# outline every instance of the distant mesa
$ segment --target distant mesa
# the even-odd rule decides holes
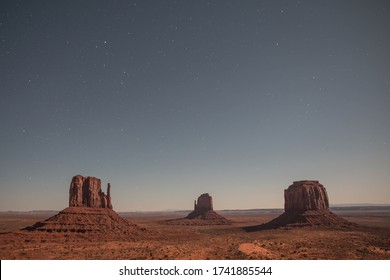
[[[77,175],[72,178],[69,193],[69,206],[52,217],[42,222],[37,223],[24,229],[30,231],[49,232],[86,233],[110,235],[120,235],[129,236],[138,235],[144,230],[127,220],[119,216],[116,212],[112,210],[110,191],[111,186],[108,183],[107,196],[101,190],[101,180],[94,177],[85,177]]]
[[[185,217],[185,218],[166,221],[168,224],[187,225],[228,225],[232,223],[231,221],[225,218],[213,210],[213,201],[212,197],[208,193],[204,193],[198,197],[198,199],[194,201],[194,210]]]
[[[212,197],[207,193],[203,193],[205,194],[200,195],[197,200],[194,201],[194,210],[185,218],[189,219],[202,218],[202,214],[204,214],[208,212],[213,211],[213,204]]]
[[[274,229],[282,227],[303,227],[307,226],[318,227],[352,227],[354,224],[340,217],[329,210],[329,200],[325,187],[317,181],[313,180],[303,180],[301,181],[296,181],[286,189],[284,191],[285,202],[284,207],[285,212],[276,218],[267,223],[260,225],[243,228],[247,231],[252,231],[270,229]]]

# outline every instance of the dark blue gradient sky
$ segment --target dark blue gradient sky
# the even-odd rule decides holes
[[[317,179],[327,188],[331,203],[390,203],[390,1],[70,1],[9,1],[0,2],[0,118],[1,134],[0,157],[0,210],[62,209],[67,206],[69,185],[72,176],[77,174],[95,176],[112,185],[113,205],[116,210],[143,210],[190,209],[195,198],[205,191],[214,196],[215,209],[283,207],[283,190],[295,180]]]

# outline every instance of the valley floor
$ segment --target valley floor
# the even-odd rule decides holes
[[[376,211],[340,211],[335,213],[360,226],[353,229],[332,229],[298,228],[267,230],[248,232],[242,229],[247,226],[258,225],[269,221],[280,214],[282,210],[262,210],[260,211],[219,211],[220,214],[233,221],[231,225],[186,226],[165,224],[165,220],[180,218],[186,216],[187,212],[122,213],[121,216],[135,223],[144,230],[139,236],[104,236],[87,233],[52,233],[23,231],[19,229],[50,217],[43,214],[30,215],[24,214],[13,214],[1,213],[0,218],[0,259],[156,259],[307,259],[364,259],[368,260],[383,259],[390,259],[390,210]]]

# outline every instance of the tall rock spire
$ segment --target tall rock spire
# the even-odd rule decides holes
[[[111,187],[110,183],[108,183],[107,188],[107,208],[112,209],[113,209],[111,201],[111,197],[110,192]]]

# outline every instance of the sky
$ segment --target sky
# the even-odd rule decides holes
[[[0,211],[50,209],[60,210],[68,206],[69,185],[74,174],[101,178],[104,192],[109,181],[114,209],[120,211],[152,211],[172,209],[192,209],[195,198],[206,192],[213,196],[214,209],[284,208],[283,192],[293,181],[307,179],[319,180],[327,190],[331,204],[354,203],[390,204],[390,1],[217,1],[188,0],[96,1],[27,1],[3,0],[0,7]]]

